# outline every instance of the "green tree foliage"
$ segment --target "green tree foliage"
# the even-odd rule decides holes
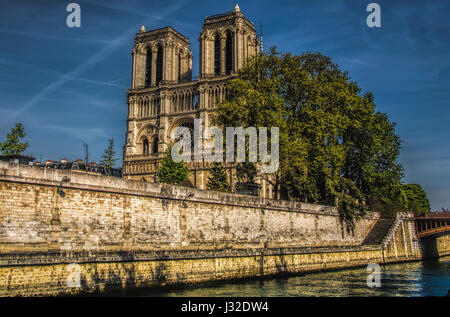
[[[275,198],[291,199],[314,203],[337,204],[343,219],[354,219],[363,215],[367,205],[371,208],[383,204],[397,204],[404,207],[406,199],[401,184],[403,169],[397,160],[400,149],[400,139],[395,133],[395,124],[389,121],[386,115],[376,110],[373,96],[369,93],[363,94],[357,84],[328,57],[320,54],[308,52],[301,55],[281,54],[273,47],[270,52],[251,58],[239,72],[239,76],[229,82],[227,99],[219,105],[212,121],[223,128],[229,126],[280,127],[280,167],[276,173],[262,176],[274,186]]]
[[[427,214],[430,210],[430,203],[426,193],[420,185],[416,184],[403,184],[403,188],[407,199],[407,205],[409,210],[417,214]]]
[[[184,181],[187,180],[191,172],[188,167],[184,161],[176,162],[172,159],[171,150],[172,147],[168,147],[165,157],[159,162],[156,173],[156,179],[158,182],[170,184],[174,185],[179,184]]]
[[[9,134],[7,134],[6,139],[3,143],[0,143],[0,151],[2,152],[2,156],[11,155],[21,155],[29,146],[28,142],[22,143],[20,142],[23,137],[24,139],[25,135],[24,129],[21,123],[16,123]]]
[[[336,204],[340,212],[341,219],[346,223],[348,231],[352,231],[354,227],[354,221],[359,218],[365,214],[366,210],[364,203],[364,197],[362,193],[352,180],[342,177],[337,188]]]
[[[250,162],[242,162],[237,165],[236,172],[236,176],[239,182],[253,184],[255,184],[255,179],[257,175],[257,169],[254,163]]]
[[[230,186],[227,179],[227,175],[225,170],[223,166],[219,163],[216,162],[211,170],[211,174],[208,178],[207,188],[211,190],[230,192]]]
[[[236,170],[236,176],[238,181],[235,185],[236,192],[240,193],[244,193],[248,195],[253,195],[258,196],[262,185],[255,183],[255,179],[258,174],[256,164],[251,162],[245,161],[247,162],[242,162],[237,165]]]
[[[105,150],[103,156],[102,154],[102,159],[100,162],[100,163],[105,165],[108,169],[110,175],[111,172],[111,169],[115,166],[115,162],[119,159],[115,158],[116,151],[115,153],[114,148],[114,139],[112,138],[110,139],[109,140],[109,144],[107,148]]]

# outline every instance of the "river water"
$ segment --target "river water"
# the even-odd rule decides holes
[[[408,297],[415,296],[445,296],[450,290],[450,256],[430,261],[395,264],[381,266],[381,272],[380,276],[381,286],[371,288],[367,286],[368,271],[364,268],[349,269],[338,271],[305,274],[300,276],[259,280],[253,280],[238,282],[221,283],[211,286],[193,287],[140,294],[146,296],[214,297],[234,297],[247,296],[252,297],[325,296],[329,297],[338,296],[404,296]]]

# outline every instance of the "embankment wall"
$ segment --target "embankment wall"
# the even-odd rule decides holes
[[[411,230],[411,220],[407,215],[398,219],[385,246],[361,246],[362,242],[379,217],[378,213],[371,213],[356,223],[353,232],[347,232],[335,207],[284,201],[157,184],[0,162],[0,295],[16,296],[76,294],[87,292],[203,282],[309,271],[419,259],[420,253]],[[61,183],[64,177],[70,178],[70,182]]]

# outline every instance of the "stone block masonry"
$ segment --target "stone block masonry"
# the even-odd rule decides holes
[[[105,251],[180,250],[237,248],[359,245],[378,215],[373,213],[359,222],[353,235],[346,232],[336,209],[332,207],[284,201],[276,201],[263,198],[215,192],[114,178],[96,176],[66,171],[16,165],[0,164],[0,245],[2,252],[63,250],[78,251],[100,250]],[[57,189],[65,175],[72,180],[63,186],[63,195],[57,194]]]
[[[283,201],[158,184],[6,163],[0,163],[0,295],[21,296],[73,294],[119,289],[191,283],[328,269],[419,258],[406,218],[398,220],[385,249],[381,246],[361,246],[362,242],[379,217],[378,213],[370,213],[356,224],[354,232],[348,233],[340,220],[336,208],[311,204]],[[74,286],[67,282],[76,273],[80,278],[80,285]],[[62,192],[58,193],[58,187],[66,175],[71,182],[63,184]],[[78,264],[74,273],[72,263]]]

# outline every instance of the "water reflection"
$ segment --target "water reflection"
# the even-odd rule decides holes
[[[254,280],[220,284],[212,286],[170,290],[158,293],[148,293],[143,296],[175,296],[200,297],[204,296],[217,297],[230,297],[249,296],[253,297],[296,296],[325,296],[329,297],[340,296],[423,296],[445,296],[450,289],[450,256],[434,261],[396,264],[381,266],[381,288],[368,288],[367,281],[368,273],[365,268],[352,269],[340,271],[317,273],[285,278],[268,279],[262,281]]]

